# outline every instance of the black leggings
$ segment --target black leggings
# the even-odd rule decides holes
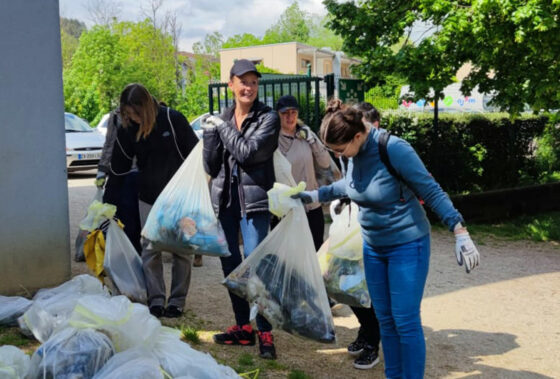
[[[368,308],[358,307],[350,307],[356,316],[360,324],[360,328],[358,334],[359,337],[361,337],[367,341],[367,343],[375,348],[379,348],[380,338],[380,332],[379,323],[372,305]]]

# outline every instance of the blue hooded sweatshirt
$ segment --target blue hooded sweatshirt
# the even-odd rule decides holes
[[[328,202],[339,198],[348,197],[360,207],[359,217],[364,241],[373,246],[388,246],[404,244],[424,236],[430,232],[430,225],[425,212],[415,193],[419,195],[424,201],[441,219],[451,231],[458,222],[464,223],[462,216],[454,207],[448,196],[429,173],[411,145],[398,137],[391,136],[387,146],[390,162],[407,184],[398,181],[387,169],[380,158],[378,142],[380,131],[373,127],[358,154],[349,160],[346,177],[328,186],[324,186],[319,189],[319,201]],[[403,198],[401,202],[401,187]]]

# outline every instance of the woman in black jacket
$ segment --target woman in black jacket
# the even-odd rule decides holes
[[[111,161],[112,174],[117,177],[130,171],[134,157],[139,171],[138,181],[139,191],[139,207],[142,226],[144,226],[149,212],[156,199],[196,144],[198,139],[184,116],[179,112],[158,104],[146,88],[139,84],[130,84],[121,92],[120,106],[123,128],[119,127]],[[149,308],[153,316],[179,317],[182,313],[191,277],[191,257],[173,254],[173,262],[171,292],[165,309],[165,287],[161,251],[154,250],[149,240],[142,240],[142,259],[146,282]]]
[[[224,111],[220,117],[212,116],[203,121],[204,166],[207,173],[212,177],[211,196],[214,209],[224,230],[231,256],[226,258],[220,258],[225,278],[242,262],[239,246],[239,230],[243,237],[244,255],[248,256],[268,233],[270,221],[267,192],[272,187],[275,180],[273,164],[273,154],[277,147],[280,126],[277,114],[270,108],[257,100],[258,82],[260,75],[252,62],[243,59],[235,62],[230,71],[229,87],[235,96],[235,104]],[[229,292],[237,324],[229,328],[226,332],[214,335],[214,341],[219,344],[236,345],[255,345],[255,334],[249,320],[249,306],[247,301]],[[272,327],[263,316],[257,315],[260,356],[266,359],[276,359],[276,354],[271,331]]]

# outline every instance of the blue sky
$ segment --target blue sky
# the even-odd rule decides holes
[[[192,44],[203,39],[206,34],[217,31],[226,37],[242,33],[250,33],[260,36],[273,24],[277,21],[282,13],[294,0],[163,0],[161,15],[173,11],[182,27],[182,31],[179,41],[180,50],[192,51]],[[141,7],[148,10],[151,0],[59,0],[60,8],[60,13],[62,17],[78,19],[84,22],[89,27],[94,24],[87,6],[93,3],[118,4],[120,11],[117,17],[120,20],[129,20],[136,21],[144,18]],[[325,15],[326,11],[321,0],[299,0],[298,3],[301,9],[311,14]]]

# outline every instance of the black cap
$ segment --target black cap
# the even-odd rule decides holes
[[[238,76],[239,77],[249,72],[253,72],[254,73],[259,77],[261,77],[261,75],[258,71],[254,63],[246,59],[241,59],[236,61],[233,65],[230,70],[230,79],[234,76]]]
[[[299,105],[297,100],[294,96],[290,95],[286,95],[279,98],[276,106],[276,110],[280,112],[283,112],[289,109],[294,109],[299,110]]]

